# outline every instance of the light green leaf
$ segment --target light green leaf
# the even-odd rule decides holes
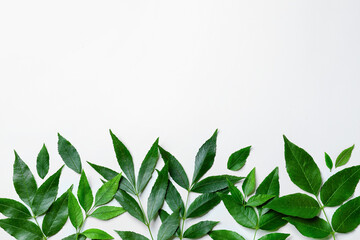
[[[248,157],[250,153],[251,147],[252,146],[248,146],[248,147],[243,148],[233,153],[229,158],[227,163],[227,167],[229,170],[236,171],[240,170],[245,164]]]
[[[28,209],[21,203],[17,201],[10,199],[4,198],[0,198],[0,212],[5,216],[12,218],[19,218],[26,219],[31,218],[31,215]]]
[[[196,156],[195,161],[195,168],[193,176],[193,180],[192,181],[194,185],[212,166],[213,165],[216,153],[216,142],[218,130],[216,130],[209,140],[207,140],[200,148]]]
[[[283,240],[287,239],[290,235],[291,234],[277,233],[271,233],[269,234],[268,234],[258,239],[259,240]]]
[[[204,179],[194,185],[191,190],[192,192],[203,193],[207,193],[216,192],[220,190],[222,190],[228,187],[227,179],[233,183],[240,181],[244,177],[240,177],[228,175],[219,175],[217,176],[211,176]]]
[[[194,239],[203,237],[204,236],[210,232],[219,222],[211,221],[202,221],[189,227],[184,233],[183,237],[186,238]]]
[[[324,238],[330,235],[332,230],[330,225],[324,220],[318,217],[315,217],[311,219],[306,219],[291,217],[286,217],[285,220],[286,220],[291,224],[295,226],[300,233],[304,236],[312,238]]]
[[[68,193],[68,212],[70,220],[73,226],[77,229],[82,224],[83,220],[83,216],[81,208],[76,198],[70,190]]]
[[[116,231],[123,240],[149,240],[149,239],[141,235],[134,232],[126,231]]]
[[[167,191],[165,196],[165,200],[168,205],[172,211],[176,211],[176,210],[180,209],[181,213],[183,213],[185,209],[183,201],[180,194],[170,180],[168,182],[168,186]]]
[[[85,236],[80,234],[77,236],[77,234],[73,234],[69,236],[62,239],[63,240],[86,240],[86,237]]]
[[[149,222],[153,219],[163,204],[168,185],[168,167],[166,164],[158,174],[158,176],[151,191],[150,195],[148,199],[147,208],[147,213]]]
[[[317,195],[319,191],[322,182],[320,170],[313,159],[304,149],[300,148],[291,142],[283,135],[285,144],[285,152],[286,168],[290,178],[293,183],[303,190],[312,194]]]
[[[79,201],[80,204],[85,211],[86,212],[88,212],[92,206],[93,202],[93,196],[92,191],[85,173],[86,172],[82,171],[79,183],[77,194]]]
[[[257,194],[249,198],[249,199],[246,205],[249,206],[256,207],[261,205],[265,203],[276,196],[272,195],[260,194]]]
[[[46,144],[44,144],[37,157],[37,166],[36,164],[38,174],[43,180],[45,176],[46,176],[49,170],[49,154],[45,145]]]
[[[89,216],[102,220],[108,220],[116,217],[126,212],[124,208],[120,207],[112,206],[103,206],[98,208]]]
[[[279,184],[279,176],[278,174],[279,170],[277,166],[262,182],[258,187],[256,191],[256,194],[262,194],[279,196],[279,191],[280,187]]]
[[[227,230],[214,230],[216,231],[211,231],[209,234],[210,237],[215,240],[246,240],[242,236],[235,232]]]
[[[188,218],[192,218],[199,217],[205,214],[219,204],[221,200],[217,193],[206,193],[199,196],[192,202],[187,211],[186,217]]]
[[[332,225],[334,229],[336,232],[345,233],[353,231],[353,230],[359,226],[360,222],[360,197],[357,197],[349,201],[337,209],[333,215],[332,220]]]
[[[145,223],[144,215],[143,214],[141,209],[139,205],[135,200],[134,198],[133,198],[127,193],[123,190],[119,189],[118,190],[115,195],[115,198],[126,211],[131,215],[142,222]]]
[[[157,240],[167,240],[174,236],[175,233],[179,226],[179,219],[180,221],[179,211],[176,211],[169,216],[166,219],[162,224],[159,229],[158,233]]]
[[[89,229],[81,233],[88,238],[93,239],[114,239],[113,237],[104,231],[99,229],[96,229],[92,228],[94,229]]]
[[[23,202],[29,206],[31,206],[32,201],[35,195],[37,189],[37,185],[34,177],[29,168],[26,164],[27,163],[23,162],[19,155],[14,150],[15,156],[15,160],[13,168],[13,181],[14,187],[18,195]]]
[[[58,133],[58,151],[61,157],[65,163],[69,168],[73,170],[77,173],[81,174],[82,167],[80,157],[77,151],[73,145],[67,140]]]
[[[333,162],[329,155],[325,152],[325,161],[326,165],[329,169],[331,171],[333,167]]]
[[[337,158],[335,164],[335,168],[345,165],[349,160],[351,156],[353,150],[355,146],[356,145],[352,145],[352,146],[342,151]]]
[[[35,224],[34,223],[27,220],[19,219],[10,218],[6,219],[1,219],[0,222],[0,227],[2,228],[12,236],[16,238],[18,240],[41,240],[43,239],[43,235],[39,227]]]
[[[242,205],[244,204],[244,197],[240,190],[229,180],[227,178],[228,186],[228,187],[230,191],[231,195],[236,202]]]
[[[263,207],[272,209],[278,212],[286,215],[304,218],[312,218],[318,215],[320,211],[320,207],[317,201],[311,197],[307,195],[299,193],[295,193],[297,194],[292,194],[288,195],[278,198],[274,199]]]
[[[259,216],[260,217],[259,224],[259,228],[263,230],[274,231],[287,224],[287,221],[282,218],[286,216],[282,214],[274,211],[273,210],[269,210],[269,211]]]
[[[242,186],[243,191],[245,196],[248,196],[255,192],[256,185],[255,168],[253,168],[251,172],[248,174],[243,183]]]
[[[121,176],[121,174],[118,175],[109,181],[104,183],[97,192],[95,198],[95,205],[93,206],[98,206],[103,205],[111,201],[119,188],[119,183]]]

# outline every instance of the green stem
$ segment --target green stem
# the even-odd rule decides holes
[[[184,213],[182,219],[181,227],[180,236],[179,235],[180,240],[183,239],[183,235],[185,223],[187,211],[189,199],[190,191],[190,189],[188,189],[186,200],[186,203]]]
[[[317,196],[316,197],[316,198],[321,209],[324,215],[326,220],[330,226],[332,230],[331,234],[334,240],[336,240],[335,237],[335,232],[330,222],[324,209],[324,207]]]
[[[256,227],[253,239],[254,240],[256,239],[256,235],[258,230],[258,227]]]
[[[32,217],[35,221],[35,222],[41,231],[43,235],[43,239],[46,240],[48,239],[42,230],[37,220],[36,216],[33,215]]]
[[[150,234],[152,240],[154,240],[150,226],[150,221],[149,221],[145,212],[142,204],[138,193],[136,191],[136,194],[135,194],[137,198],[139,204],[145,221],[145,225],[146,225]]]

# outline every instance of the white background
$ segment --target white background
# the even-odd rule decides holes
[[[324,150],[334,159],[346,147],[357,144],[349,165],[359,164],[360,128],[360,67],[360,1],[307,0],[237,1],[191,0],[165,1],[0,1],[0,122],[1,196],[18,199],[12,185],[13,148],[35,173],[36,155],[45,141],[51,156],[51,174],[63,163],[57,152],[57,131],[69,139],[78,150],[94,190],[100,186],[99,175],[87,166],[85,160],[119,170],[108,132],[110,128],[128,146],[134,158],[137,169],[154,140],[160,136],[160,144],[176,156],[184,165],[188,174],[192,175],[194,158],[199,147],[219,127],[217,158],[210,174],[230,173],[226,169],[226,161],[231,153],[248,145],[254,146],[247,164],[237,175],[244,176],[256,166],[258,183],[276,166],[280,166],[281,195],[300,191],[290,180],[285,170],[282,134],[307,150],[319,165],[324,181],[329,175],[324,162]],[[115,236],[114,230],[133,230],[147,235],[145,227],[126,213],[120,217],[105,224],[90,219],[86,224],[87,228],[100,226]],[[238,225],[221,204],[203,219],[222,220],[216,229],[232,229],[251,240],[254,232]],[[78,174],[64,168],[60,192],[79,179]],[[305,239],[289,224],[279,231],[293,234],[290,239]],[[358,239],[360,233],[359,229],[347,235],[339,235],[337,239]],[[69,223],[54,239],[59,239],[74,231]],[[12,239],[1,228],[0,239]],[[158,219],[152,227],[155,233],[159,225]],[[149,192],[149,186],[143,197],[144,203]],[[333,209],[326,209],[330,215]]]

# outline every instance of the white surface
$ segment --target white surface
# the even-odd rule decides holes
[[[350,165],[359,164],[360,126],[360,81],[360,33],[360,1],[299,1],[193,1],[1,1],[0,6],[0,121],[1,197],[17,198],[12,183],[13,148],[35,172],[35,160],[43,142],[49,147],[52,173],[63,163],[56,151],[57,131],[70,140],[77,147],[94,189],[100,186],[99,176],[84,163],[89,161],[118,169],[108,132],[110,127],[128,147],[133,155],[137,169],[153,141],[159,136],[161,144],[178,158],[185,166],[188,174],[192,175],[194,158],[197,148],[219,127],[218,150],[215,164],[209,174],[227,173],[226,162],[229,155],[243,146],[252,145],[253,150],[246,166],[239,174],[244,176],[256,165],[259,182],[276,166],[280,166],[281,195],[300,191],[286,175],[283,153],[282,133],[307,150],[314,158],[322,170],[324,180],[329,174],[324,163],[323,152],[327,151],[334,159],[343,148],[357,143]],[[234,229],[251,240],[253,232],[236,224],[221,205],[203,219],[222,220],[216,228]],[[112,229],[131,230],[147,234],[145,227],[126,214],[100,227],[115,234]],[[61,191],[80,177],[66,168],[63,174]],[[291,239],[305,239],[290,225],[280,229],[293,235]],[[339,235],[338,239],[356,239],[360,237],[360,229],[348,235]],[[69,223],[55,240],[73,232]],[[4,231],[0,230],[0,239],[12,239]],[[87,227],[97,226],[99,222],[89,221]],[[154,226],[155,233],[158,226],[158,220]]]

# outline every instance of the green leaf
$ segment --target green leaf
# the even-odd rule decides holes
[[[85,236],[80,234],[77,236],[77,234],[73,234],[69,236],[62,239],[63,240],[86,240],[86,237]]]
[[[249,199],[246,205],[249,206],[256,207],[262,205],[271,199],[275,197],[274,195],[258,194],[257,194],[249,198]]]
[[[329,155],[325,152],[325,161],[326,165],[329,169],[331,171],[333,167],[333,163],[332,160]]]
[[[77,194],[79,201],[80,204],[85,211],[86,212],[88,212],[92,206],[93,202],[93,196],[92,191],[85,173],[86,172],[82,171],[79,183]]]
[[[228,195],[224,195],[220,194],[222,200],[225,206],[230,214],[234,219],[237,222],[241,225],[245,227],[255,229],[257,225],[258,221],[258,217],[255,211],[252,207],[247,207],[240,204],[236,201],[230,196]]]
[[[286,216],[282,214],[274,211],[272,210],[270,210],[264,214],[260,215],[259,226],[259,228],[263,230],[274,231],[287,224],[287,221],[282,218]]]
[[[216,130],[209,140],[207,140],[200,148],[196,156],[195,161],[195,168],[193,176],[193,180],[192,181],[194,185],[212,166],[213,165],[216,153],[216,142],[218,130]]]
[[[332,225],[334,229],[336,232],[345,233],[353,231],[353,230],[359,226],[360,222],[360,197],[357,197],[349,201],[337,209],[333,215],[332,220]]]
[[[286,168],[290,178],[293,183],[303,190],[312,194],[317,195],[319,191],[322,182],[320,170],[313,159],[304,149],[300,148],[291,142],[283,135],[285,144],[285,152]]]
[[[204,179],[194,185],[191,190],[192,192],[203,193],[207,193],[216,192],[220,190],[222,190],[228,187],[227,179],[233,183],[240,181],[244,177],[240,177],[228,175],[219,175],[217,176],[211,176]]]
[[[72,224],[76,229],[81,226],[81,225],[83,221],[83,216],[81,208],[76,198],[70,190],[68,193],[68,212],[70,220]]]
[[[335,164],[335,168],[345,165],[349,160],[351,156],[353,150],[355,146],[356,145],[352,145],[352,146],[342,151],[337,158]]]
[[[242,236],[235,232],[227,230],[214,230],[216,231],[211,231],[209,234],[210,237],[215,240],[246,240]]]
[[[150,195],[148,199],[147,208],[147,212],[149,223],[153,219],[163,204],[168,185],[168,167],[166,164],[158,174],[158,176],[151,191]]]
[[[111,206],[103,206],[98,208],[89,216],[102,220],[108,220],[116,217],[124,213],[125,211],[125,209],[121,207]]]
[[[118,163],[123,171],[130,181],[133,186],[136,186],[135,181],[134,165],[132,157],[129,151],[123,143],[113,134],[111,130],[110,129],[110,134],[112,139],[115,152]]]
[[[189,227],[184,233],[183,237],[186,238],[194,239],[203,237],[204,236],[210,232],[219,222],[213,221],[202,221]]]
[[[229,158],[227,163],[227,167],[229,170],[236,171],[240,170],[245,164],[248,157],[250,153],[251,147],[252,146],[248,146],[248,147],[243,148],[233,153]]]
[[[332,176],[326,181],[322,187],[320,192],[320,196],[322,203],[326,206],[337,206],[341,204],[352,196],[360,179],[360,166],[354,166],[342,170],[338,172]]]
[[[4,198],[0,198],[0,212],[4,215],[11,218],[19,218],[26,219],[31,218],[31,215],[28,209],[21,203],[17,201],[10,199]]]
[[[168,164],[169,169],[169,173],[173,180],[180,186],[187,190],[189,189],[189,182],[188,177],[183,167],[175,157],[161,147],[159,146],[160,153],[163,160],[164,160],[165,164]]]
[[[34,223],[27,220],[19,219],[7,218],[9,219],[1,219],[0,222],[0,227],[2,228],[12,236],[19,240],[41,240],[43,239],[43,235],[39,227],[35,224]]]
[[[77,173],[81,174],[82,167],[80,157],[77,151],[73,145],[67,140],[58,133],[58,151],[61,157],[65,163],[69,168],[73,170]]]
[[[88,238],[93,239],[114,239],[113,237],[104,231],[99,229],[96,229],[92,228],[94,229],[89,229],[81,233]]]
[[[116,231],[123,240],[149,240],[149,239],[141,235],[134,232],[126,231]]]
[[[248,196],[255,192],[256,185],[255,168],[253,168],[251,172],[248,174],[243,183],[242,186],[243,191],[245,196]]]
[[[304,236],[312,238],[324,238],[330,235],[332,231],[331,226],[324,220],[318,217],[315,217],[311,219],[306,219],[291,217],[286,217],[285,220],[286,220],[291,224],[295,226],[300,233]]]
[[[139,205],[135,200],[134,198],[133,198],[127,193],[123,190],[119,189],[118,190],[115,195],[115,198],[126,211],[131,215],[142,222],[145,223],[144,215],[143,214],[141,209]]]
[[[59,180],[63,167],[61,167],[58,171],[47,179],[39,188],[36,192],[36,193],[32,202],[32,206],[31,207],[33,212],[35,216],[39,216],[45,213],[50,207],[55,200],[58,192]]]
[[[280,187],[279,184],[279,176],[278,174],[279,170],[277,166],[262,182],[258,187],[256,191],[256,194],[262,194],[279,196],[279,191]]]
[[[287,239],[290,235],[291,234],[277,233],[272,233],[265,235],[258,239],[259,240],[283,240]]]
[[[185,209],[183,201],[180,194],[170,180],[168,182],[168,186],[167,191],[165,196],[165,200],[168,205],[172,211],[177,211],[175,210],[180,209],[181,213],[183,213]]]
[[[148,183],[151,178],[154,171],[156,165],[158,161],[159,157],[158,143],[159,139],[156,139],[156,140],[149,151],[148,152],[144,160],[141,165],[138,176],[137,181],[137,189],[138,193],[141,193],[144,189]]]
[[[187,211],[186,217],[188,218],[192,218],[199,217],[205,214],[219,204],[221,200],[217,193],[206,193],[199,196],[192,202]]]
[[[117,176],[119,173],[108,168],[103,166],[97,165],[93,163],[89,162],[87,162],[91,167],[103,177],[107,180],[110,180]]]
[[[292,194],[288,195],[278,198],[274,199],[263,207],[269,208],[286,215],[304,218],[312,218],[318,215],[320,211],[320,207],[317,201],[311,197],[307,195],[299,193],[295,193],[297,194]]]
[[[236,202],[242,205],[244,204],[244,197],[240,190],[229,180],[227,178],[228,186],[228,187],[230,191],[231,195]]]
[[[37,189],[37,185],[35,179],[28,166],[22,160],[18,154],[14,150],[15,156],[15,160],[13,168],[13,181],[14,187],[18,195],[23,202],[29,206],[31,206],[32,201],[35,195]]]
[[[37,166],[36,164],[38,174],[43,180],[45,176],[46,176],[49,170],[49,154],[45,145],[46,144],[44,144],[37,157]]]
[[[109,181],[104,183],[99,189],[96,194],[95,199],[95,207],[98,206],[103,205],[111,201],[119,188],[119,183],[121,176],[121,174],[118,175]]]
[[[175,233],[179,226],[179,219],[180,221],[179,211],[176,211],[169,216],[166,219],[162,224],[159,229],[158,233],[157,240],[167,240],[174,236]]]
[[[170,214],[165,211],[166,210],[160,209],[158,213],[162,223],[163,222],[167,219],[168,216],[169,218]]]
[[[65,224],[68,218],[68,195],[71,190],[70,188],[69,190],[62,194],[51,206],[49,210],[46,214],[43,220],[42,227],[44,234],[49,237],[54,235],[60,231]]]

